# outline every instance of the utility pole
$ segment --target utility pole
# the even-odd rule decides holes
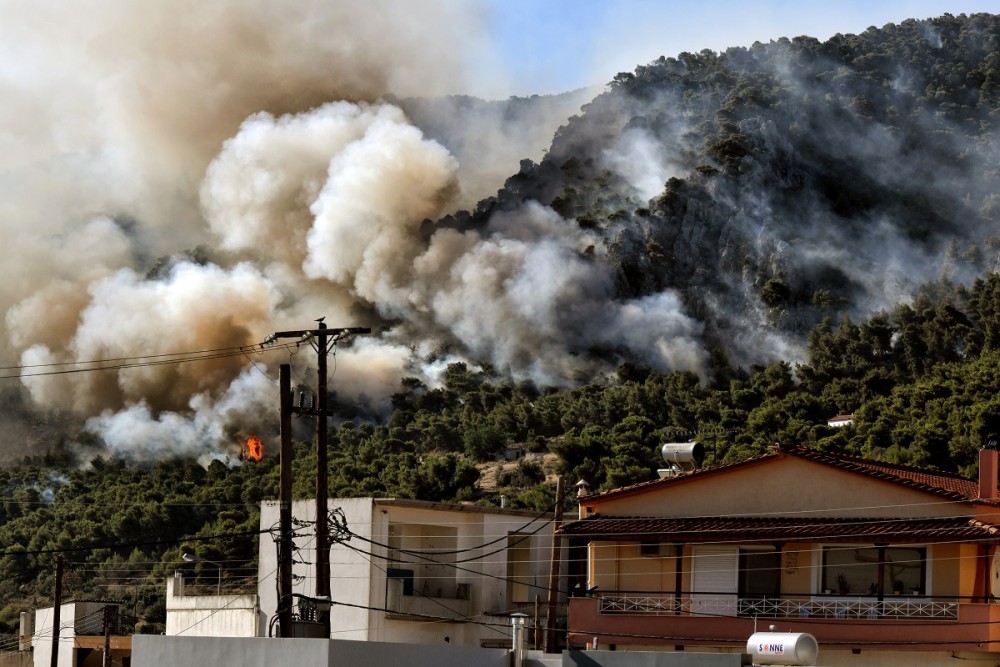
[[[327,437],[328,426],[327,355],[327,326],[320,320],[317,338],[318,366],[317,413],[317,466],[316,489],[316,524],[317,564],[316,597],[330,599],[329,531],[328,514],[328,460]],[[330,636],[329,612],[321,613],[326,632],[326,638]]]
[[[280,535],[278,552],[279,562],[278,598],[279,634],[282,638],[293,637],[292,620],[292,510],[292,463],[293,455],[291,426],[292,402],[289,364],[281,364],[279,370],[280,412],[280,455],[279,524]]]
[[[62,555],[58,555],[56,560],[55,569],[53,620],[52,645],[50,667],[58,667],[58,653],[60,637],[61,612],[62,596],[62,581],[64,561]]]
[[[277,332],[267,337],[262,345],[268,345],[281,338],[296,338],[310,342],[318,354],[318,374],[317,405],[307,408],[303,405],[291,407],[290,412],[301,415],[309,415],[317,417],[317,466],[316,489],[316,536],[317,552],[315,597],[330,599],[329,531],[328,518],[328,473],[327,430],[329,417],[327,389],[327,358],[330,348],[345,337],[356,334],[368,334],[372,329],[359,327],[329,329],[320,317],[317,329]],[[318,614],[326,629],[326,637],[330,635],[329,611]]]
[[[562,522],[564,498],[564,482],[561,475],[557,480],[555,513],[553,527],[553,537],[548,585],[546,624],[544,651],[550,654],[556,650],[557,636],[557,619],[558,585],[561,554],[561,537],[558,533]]]
[[[117,631],[118,621],[118,607],[111,605],[106,605],[103,609],[104,641],[104,652],[103,656],[102,667],[111,667],[112,663],[111,658],[111,635]]]

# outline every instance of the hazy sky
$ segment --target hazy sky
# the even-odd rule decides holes
[[[826,2],[800,0],[486,0],[491,12],[485,18],[486,28],[499,52],[502,67],[483,70],[494,72],[498,69],[505,73],[486,77],[480,90],[464,91],[489,96],[540,94],[558,92],[594,84],[605,84],[619,71],[630,71],[663,55],[670,57],[685,51],[696,52],[706,48],[719,51],[731,46],[748,46],[757,41],[806,35],[824,40],[838,33],[859,33],[871,26],[879,27],[911,18],[928,18],[950,13],[1000,12],[1000,2],[981,0],[834,0]]]

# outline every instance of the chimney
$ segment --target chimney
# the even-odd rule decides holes
[[[979,499],[992,499],[994,500],[998,498],[997,486],[998,480],[998,461],[1000,461],[1000,453],[994,448],[988,447],[980,450],[979,455]]]

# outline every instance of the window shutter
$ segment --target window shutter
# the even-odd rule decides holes
[[[737,547],[694,547],[692,551],[693,561],[692,592],[692,612],[716,615],[736,615],[737,600],[739,551]]]

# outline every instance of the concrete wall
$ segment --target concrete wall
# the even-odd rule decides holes
[[[822,551],[807,543],[788,543],[782,549],[782,556],[781,591],[782,595],[800,595],[811,591],[818,590],[822,563]]]
[[[192,596],[184,595],[183,578],[178,574],[167,580],[166,615],[166,635],[234,637],[257,637],[262,624],[256,595],[206,595]]]
[[[132,664],[138,667],[190,667],[194,665],[211,665],[215,667],[252,667],[278,664],[299,667],[396,667],[401,664],[412,667],[510,667],[509,652],[501,649],[478,649],[454,647],[431,647],[386,643],[307,639],[251,639],[138,635],[133,638]],[[541,667],[555,664],[564,667],[742,667],[751,663],[747,657],[737,653],[718,654],[701,652],[615,651],[568,651],[559,656],[545,656],[543,661],[528,653],[524,667]],[[894,667],[898,665],[929,667],[959,660],[983,660],[982,654],[908,651],[863,651],[859,654],[843,651],[821,649],[819,664],[830,666],[875,667]],[[0,667],[7,667],[7,663],[0,662]]]
[[[626,540],[618,542],[595,541],[589,544],[589,575],[587,586],[597,585],[600,590],[607,591],[617,590],[638,592],[661,593],[676,592],[677,552],[673,544],[664,544],[657,555],[642,556],[640,542]],[[684,551],[682,567],[682,585],[689,581],[690,571],[690,545]]]
[[[66,603],[60,606],[60,637],[58,661],[58,667],[75,667],[75,636],[99,637],[103,634],[104,620],[104,607],[109,606],[118,606],[114,603],[87,601],[76,601]],[[54,607],[36,609],[32,638],[33,654],[33,662],[35,666],[50,667],[54,632],[53,631]]]
[[[32,667],[33,663],[32,651],[8,651],[6,652],[0,652],[0,667]]]
[[[48,667],[51,663],[51,658],[53,643],[53,630],[54,608],[50,607],[36,610],[32,642],[35,667]],[[76,603],[71,602],[60,605],[60,639],[58,661],[58,667],[74,667],[74,660],[73,639],[75,635],[74,626],[78,623]]]
[[[211,665],[215,667],[244,667],[272,665],[312,667],[324,667],[331,665],[329,642],[325,640],[305,639],[229,638],[141,635],[135,635],[133,639],[132,664],[136,667],[192,667],[198,665]]]
[[[684,652],[597,651],[568,651],[563,653],[563,667],[739,667],[752,664],[749,656],[735,653],[723,654]]]
[[[370,571],[373,566],[361,551],[371,551],[371,545],[355,540],[351,545],[360,551],[334,545],[330,551],[331,598],[346,604],[331,608],[331,633],[334,638],[352,640],[368,639],[370,619],[366,607],[370,606]],[[268,636],[268,629],[277,609],[277,552],[275,540],[265,533],[259,540],[258,592],[263,626],[260,636]],[[294,540],[298,550],[294,566],[293,593],[311,597],[315,595],[315,570],[316,556],[314,528],[297,528],[296,534],[307,535]],[[373,498],[353,498],[349,499],[330,499],[329,509],[339,508],[343,510],[350,530],[361,537],[371,538]],[[277,501],[266,501],[261,504],[261,528],[277,528],[279,521],[279,505]],[[315,521],[315,501],[294,501],[291,512],[296,520],[311,522]]]
[[[410,667],[509,667],[509,650],[419,646],[404,644],[313,639],[298,639],[179,637],[136,635],[133,640],[132,664],[138,667],[150,666],[163,667],[190,667],[194,665],[211,665],[215,667],[245,667],[271,665],[283,665],[299,667],[397,667],[402,664]]]

